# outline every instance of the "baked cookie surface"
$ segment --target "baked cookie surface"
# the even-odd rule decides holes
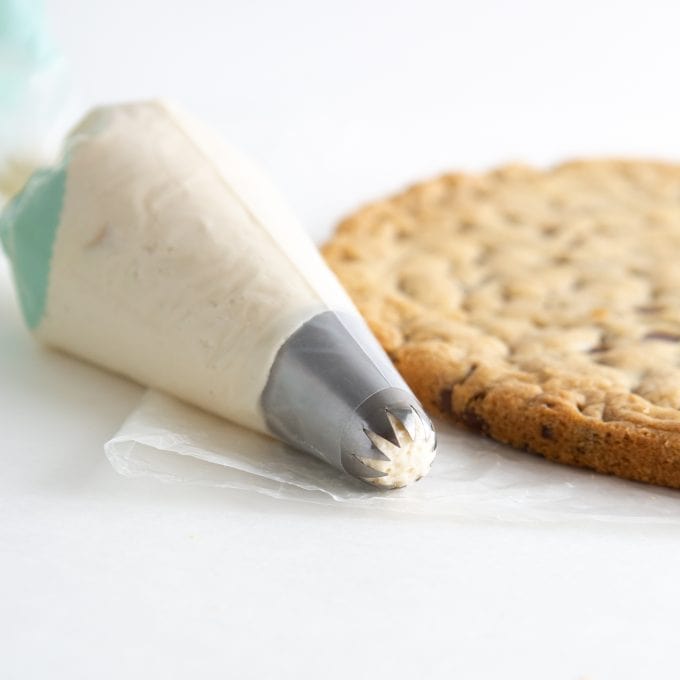
[[[546,171],[511,165],[482,175],[447,175],[415,186],[391,198],[369,205],[344,221],[322,252],[402,374],[429,411],[458,421],[500,441],[560,461],[632,479],[680,488],[680,166],[634,161],[584,161],[564,164]]]

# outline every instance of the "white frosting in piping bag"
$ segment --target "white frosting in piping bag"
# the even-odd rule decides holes
[[[248,161],[199,124],[160,102],[97,109],[72,133],[64,204],[53,250],[45,315],[35,332],[43,341],[192,402],[220,415],[259,430],[266,431],[258,403],[277,349],[298,326],[324,309],[352,309],[351,303],[275,190]]]

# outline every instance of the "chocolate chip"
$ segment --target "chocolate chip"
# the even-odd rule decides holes
[[[440,410],[444,413],[449,413],[451,409],[451,404],[453,388],[445,388],[440,391],[439,396],[439,406]]]
[[[592,354],[596,354],[605,352],[609,350],[610,349],[606,344],[601,342],[601,343],[596,346],[593,347],[588,350],[588,353]]]
[[[465,409],[461,415],[461,420],[466,426],[472,429],[477,430],[484,434],[489,434],[489,425],[480,415],[470,409]]]
[[[477,363],[473,363],[468,370],[466,374],[463,378],[461,382],[463,382],[463,383],[468,380],[477,369],[478,368],[478,364]]]
[[[664,306],[660,305],[642,305],[635,308],[638,313],[645,314],[649,314],[658,313],[664,310]]]
[[[451,407],[452,397],[454,389],[457,385],[461,385],[467,381],[477,369],[478,365],[477,363],[473,363],[461,380],[456,380],[452,386],[442,389],[439,394],[439,407],[442,412],[447,413],[451,412]],[[476,399],[480,398],[480,392],[472,398]],[[486,393],[481,393],[482,398]]]
[[[543,424],[541,426],[541,436],[546,439],[554,439],[554,434],[552,428],[547,425]]]
[[[598,343],[592,347],[587,351],[592,354],[605,352],[611,349],[611,345],[608,341],[604,333],[600,337]]]
[[[668,332],[662,331],[652,331],[644,336],[644,340],[658,340],[670,342],[680,342],[680,335]]]

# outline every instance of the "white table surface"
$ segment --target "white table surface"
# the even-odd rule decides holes
[[[0,273],[0,679],[161,678],[496,678],[580,680],[677,677],[680,546],[676,528],[595,525],[542,527],[407,518],[291,503],[224,490],[175,486],[117,476],[103,457],[102,445],[140,398],[141,388],[72,359],[38,350],[21,324],[4,262]],[[480,168],[512,159],[543,163],[577,155],[609,153],[680,158],[678,73],[680,12],[667,2],[568,2],[211,2],[51,0],[47,6],[83,104],[163,94],[174,98],[215,124],[235,143],[259,158],[286,192],[316,239],[324,236],[337,218],[360,202],[446,168]]]

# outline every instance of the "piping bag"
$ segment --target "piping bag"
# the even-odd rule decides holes
[[[59,162],[36,172],[0,215],[0,236],[11,263],[20,304],[27,324],[39,341],[150,386],[237,424],[279,440],[381,489],[402,487],[427,474],[437,449],[432,423],[277,192],[251,163],[196,120],[165,102],[153,101],[93,109],[67,136]]]

